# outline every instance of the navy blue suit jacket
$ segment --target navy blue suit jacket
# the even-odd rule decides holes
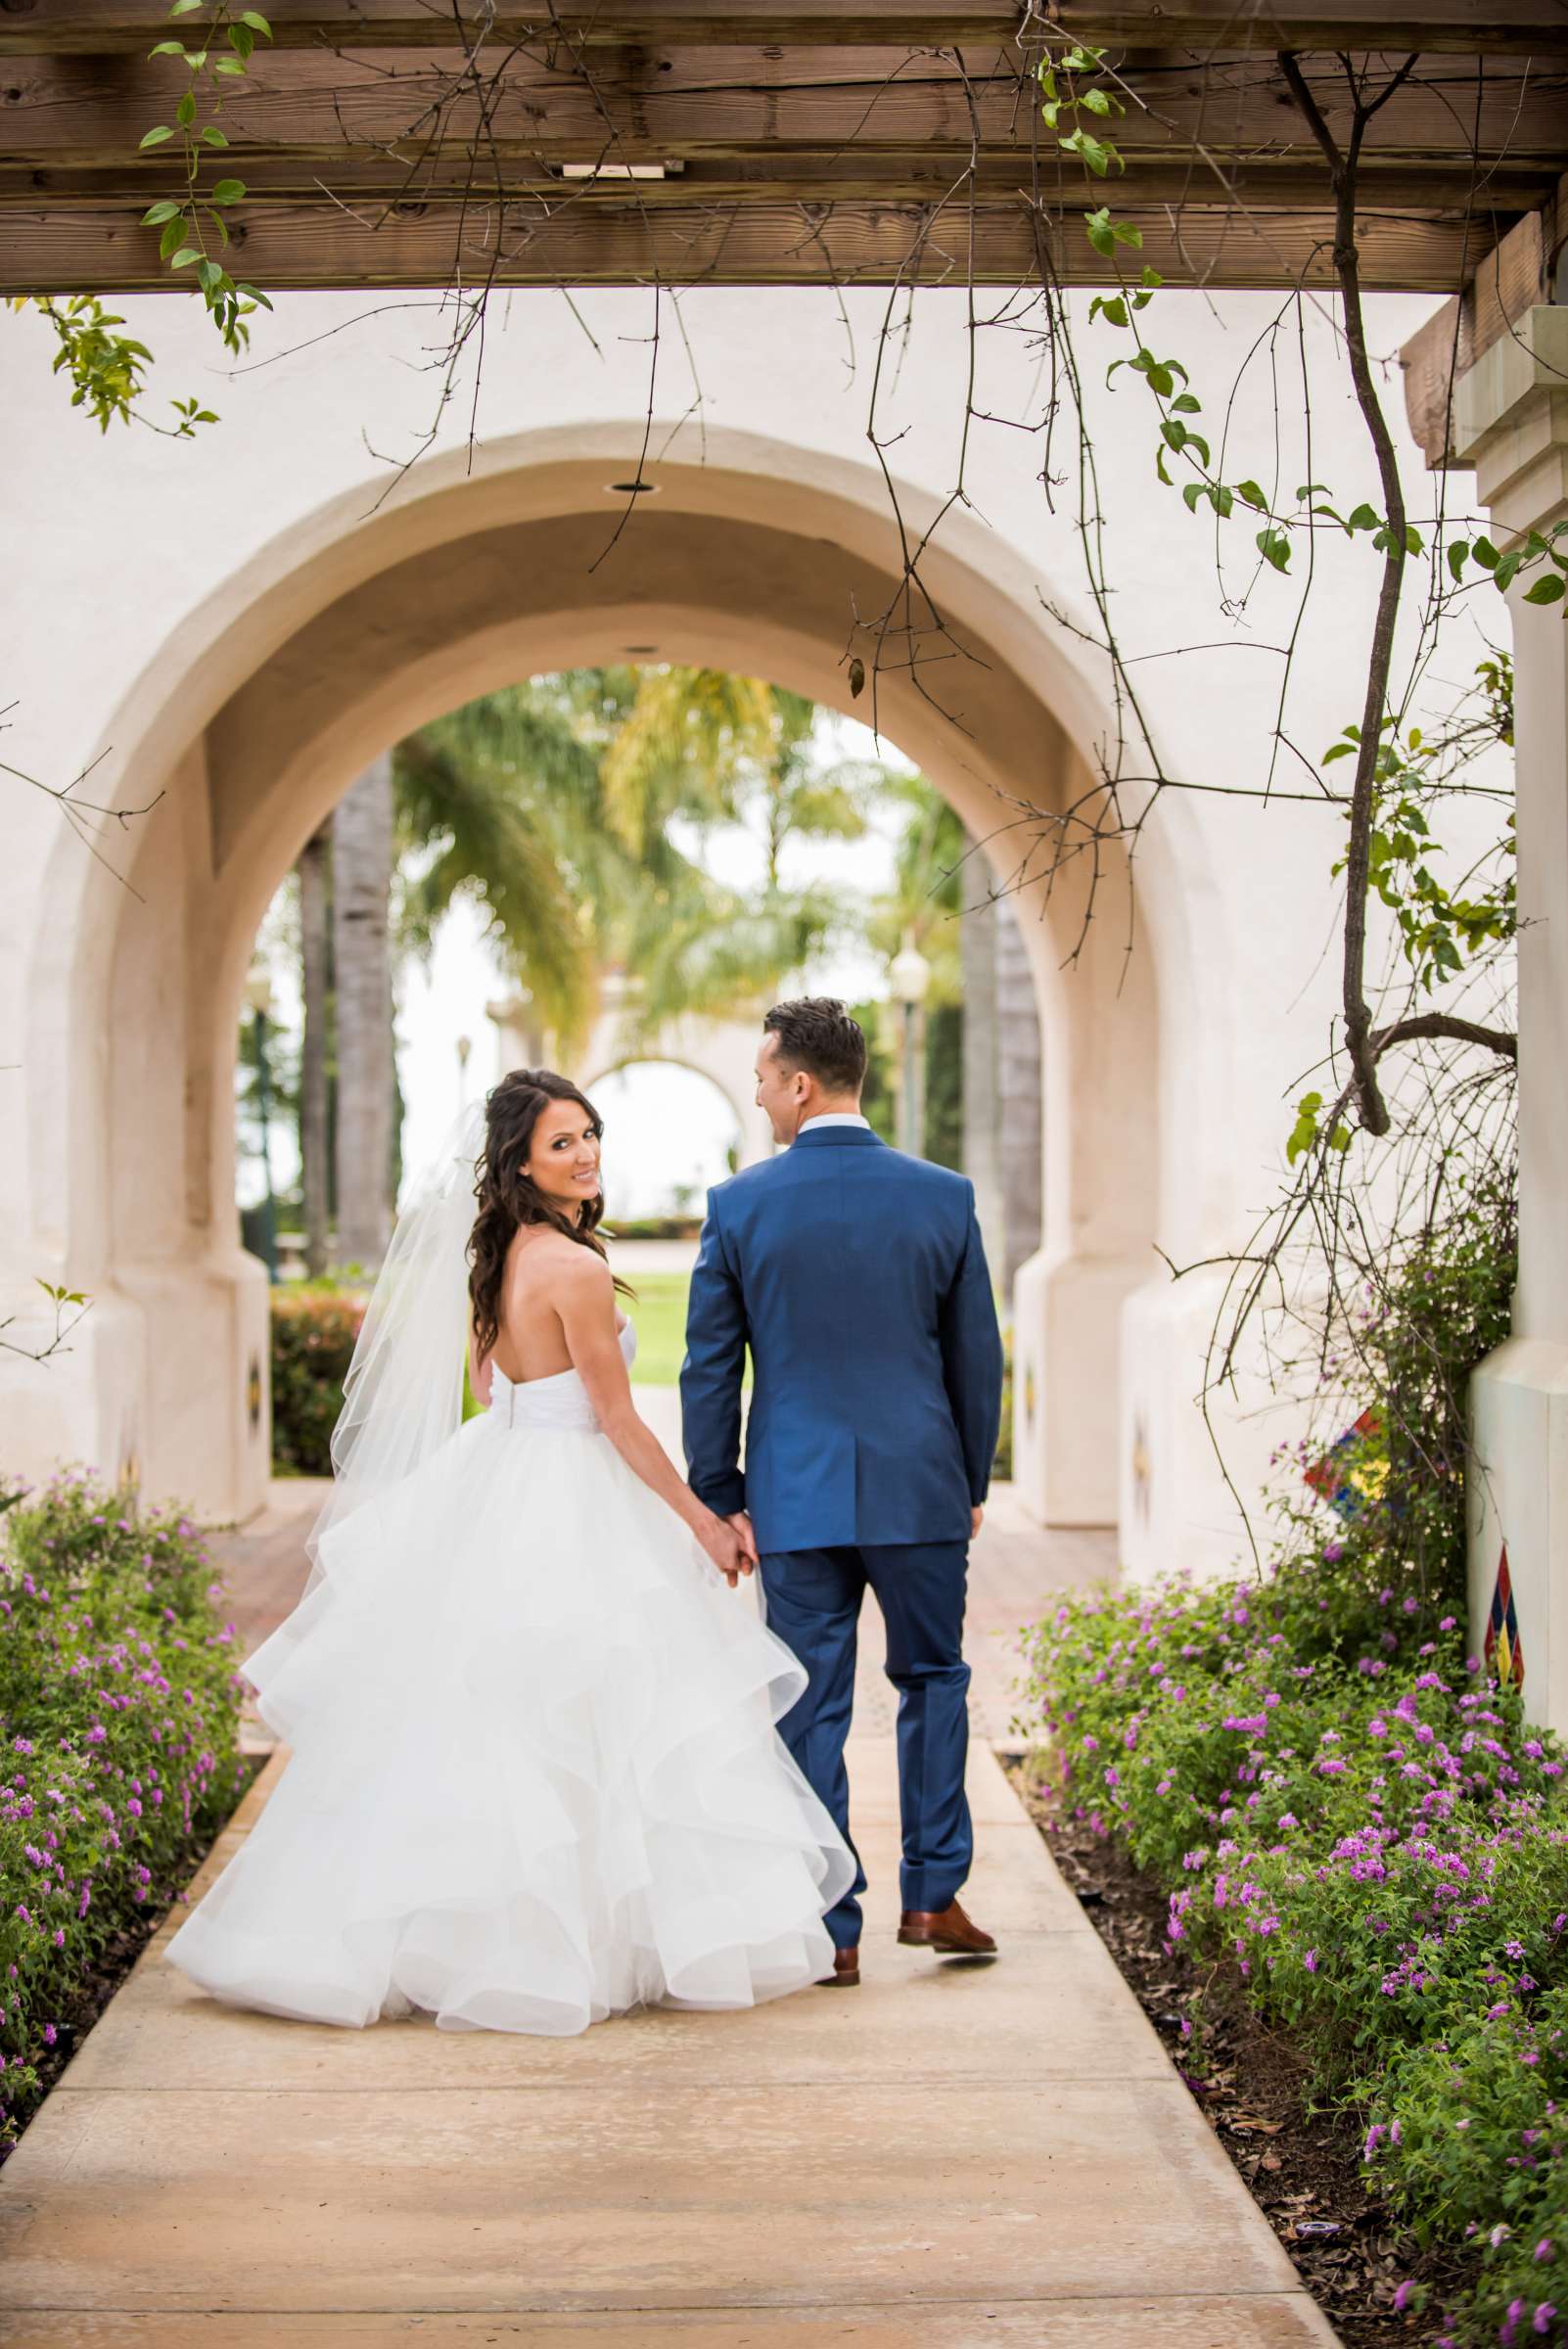
[[[749,1510],[761,1551],[965,1541],[988,1487],[999,1423],[1003,1349],[969,1179],[891,1149],[867,1128],[825,1127],[805,1131],[785,1153],[741,1173],[712,1190],[691,1288],[680,1388],[691,1487],[719,1515]],[[743,1370],[749,1347],[755,1375],[743,1473],[739,1465]]]

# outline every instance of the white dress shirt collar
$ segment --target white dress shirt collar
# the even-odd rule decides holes
[[[856,1128],[870,1130],[869,1120],[859,1113],[819,1113],[804,1121],[797,1130],[797,1138],[808,1130],[830,1128]]]

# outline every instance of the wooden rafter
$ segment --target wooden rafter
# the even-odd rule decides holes
[[[268,16],[281,46],[459,48],[483,22],[501,45],[550,36],[601,50],[749,40],[781,47],[897,43],[901,49],[1045,42],[1051,33],[1120,45],[1236,50],[1413,49],[1428,52],[1560,51],[1568,34],[1560,0],[1310,0],[1308,5],[1235,7],[1224,0],[1062,0],[1036,10],[993,0],[555,0],[530,7],[500,0],[492,11],[471,0],[275,0]],[[155,0],[0,0],[0,51],[64,54],[137,50],[165,31],[167,11]]]
[[[1081,219],[1108,191],[1063,156],[1041,121],[1031,63],[1072,37],[1109,45],[1130,105],[1115,133],[1129,163],[1113,201],[1144,229],[1144,256],[1176,283],[1267,287],[1330,281],[1331,204],[1321,157],[1280,76],[1278,49],[1431,52],[1368,127],[1362,182],[1360,273],[1367,286],[1452,291],[1523,220],[1545,215],[1568,158],[1568,0],[1506,0],[1490,19],[1476,0],[1314,0],[1309,9],[1222,8],[1214,0],[1050,0],[1049,10],[986,0],[549,0],[534,9],[478,0],[261,0],[276,32],[228,93],[226,164],[249,189],[235,223],[245,276],[268,287],[470,283],[760,283],[1030,281],[1042,247],[1069,281],[1104,282]],[[184,68],[146,53],[168,30],[167,0],[0,0],[0,291],[117,291],[168,284],[140,214],[171,186],[169,150],[138,151],[145,129],[171,116]],[[1344,127],[1349,100],[1338,59],[1312,53],[1302,69],[1330,130]]]

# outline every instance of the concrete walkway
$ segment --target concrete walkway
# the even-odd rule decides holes
[[[1302,2349],[1334,2341],[1015,1799],[984,1737],[970,1751],[978,1851],[971,1905],[1004,1945],[995,1966],[945,1963],[895,1944],[898,1840],[893,1744],[879,1720],[873,1639],[852,1759],[857,1832],[872,1879],[860,1990],[809,1991],[748,2015],[638,2014],[567,2042],[441,2033],[414,2020],[345,2033],[223,2010],[161,1962],[167,1924],[79,2052],[0,2178],[0,2341],[40,2349],[378,2349],[381,2343],[527,2343],[533,2349],[824,2349],[849,2340],[861,2349],[1132,2349],[1153,2335],[1172,2349]],[[1106,1563],[1104,1539],[1035,1534],[1002,1495],[975,1559],[975,1619],[982,1657],[988,1622],[1020,1623],[1066,1581]],[[302,1492],[282,1490],[275,1511],[230,1553],[248,1633],[293,1599]],[[238,1846],[284,1764],[275,1756],[196,1881],[198,1894]],[[1000,1658],[976,1672],[976,1713],[1009,1705]]]

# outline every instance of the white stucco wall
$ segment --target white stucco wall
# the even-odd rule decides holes
[[[58,785],[92,764],[91,796],[117,806],[162,788],[163,802],[105,847],[141,898],[109,879],[48,801],[18,782],[0,797],[0,1272],[12,1300],[39,1273],[91,1287],[98,1301],[69,1359],[0,1369],[5,1451],[31,1470],[59,1452],[139,1464],[213,1508],[245,1507],[265,1465],[240,1375],[260,1343],[265,1305],[230,1225],[225,1042],[255,919],[314,821],[367,756],[425,715],[528,669],[657,646],[661,655],[757,668],[847,708],[855,565],[886,562],[897,538],[866,425],[882,296],[827,293],[706,290],[682,298],[702,402],[666,302],[646,471],[659,484],[607,554],[647,426],[652,296],[583,294],[591,342],[558,295],[517,294],[495,306],[472,454],[464,392],[437,448],[400,481],[370,450],[408,455],[435,403],[435,305],[297,295],[259,322],[253,361],[232,377],[194,307],[165,296],[120,305],[158,356],[157,395],[199,391],[223,420],[193,444],[90,428],[49,374],[50,337],[31,317],[0,319],[9,546],[4,668],[10,762]],[[1020,1481],[1060,1521],[1122,1519],[1129,1565],[1217,1564],[1235,1551],[1235,1524],[1192,1404],[1215,1300],[1208,1275],[1173,1287],[1153,1244],[1182,1264],[1237,1244],[1278,1179],[1289,1090],[1325,1046],[1334,1003],[1332,866],[1342,832],[1301,758],[1281,754],[1273,806],[1222,796],[1264,783],[1301,580],[1256,577],[1243,616],[1225,615],[1212,570],[1214,534],[1154,478],[1154,406],[1138,383],[1102,374],[1124,345],[1103,329],[1081,339],[1106,510],[1116,622],[1167,771],[1207,789],[1163,800],[1136,854],[1136,916],[1115,852],[1079,955],[1084,860],[1021,904],[1047,1038],[1046,1243],[1019,1286]],[[960,642],[984,638],[986,667],[944,647],[913,688],[893,648],[881,697],[888,732],[946,789],[1009,879],[1031,835],[1019,806],[1080,801],[1115,725],[1104,666],[1049,609],[1087,623],[1070,416],[1052,442],[1001,421],[971,426],[962,501],[953,505],[969,358],[963,294],[925,294],[875,422],[913,527],[939,520],[929,569]],[[1273,298],[1167,296],[1150,315],[1217,422],[1242,357],[1255,350],[1230,415],[1226,476],[1332,484],[1342,509],[1376,490],[1323,312],[1306,311],[1307,363],[1319,380],[1312,448],[1275,419],[1300,404],[1294,324],[1269,357]],[[1283,728],[1309,762],[1358,712],[1373,567],[1322,538]],[[1027,333],[981,335],[974,406],[1000,420],[1038,416],[1044,359]],[[1430,303],[1374,302],[1374,340],[1392,352]],[[561,576],[516,577],[527,549],[572,522]],[[788,579],[725,575],[750,545],[792,546]],[[1257,1478],[1275,1427],[1232,1433],[1241,1482]],[[1259,569],[1241,522],[1223,539],[1233,593]]]

